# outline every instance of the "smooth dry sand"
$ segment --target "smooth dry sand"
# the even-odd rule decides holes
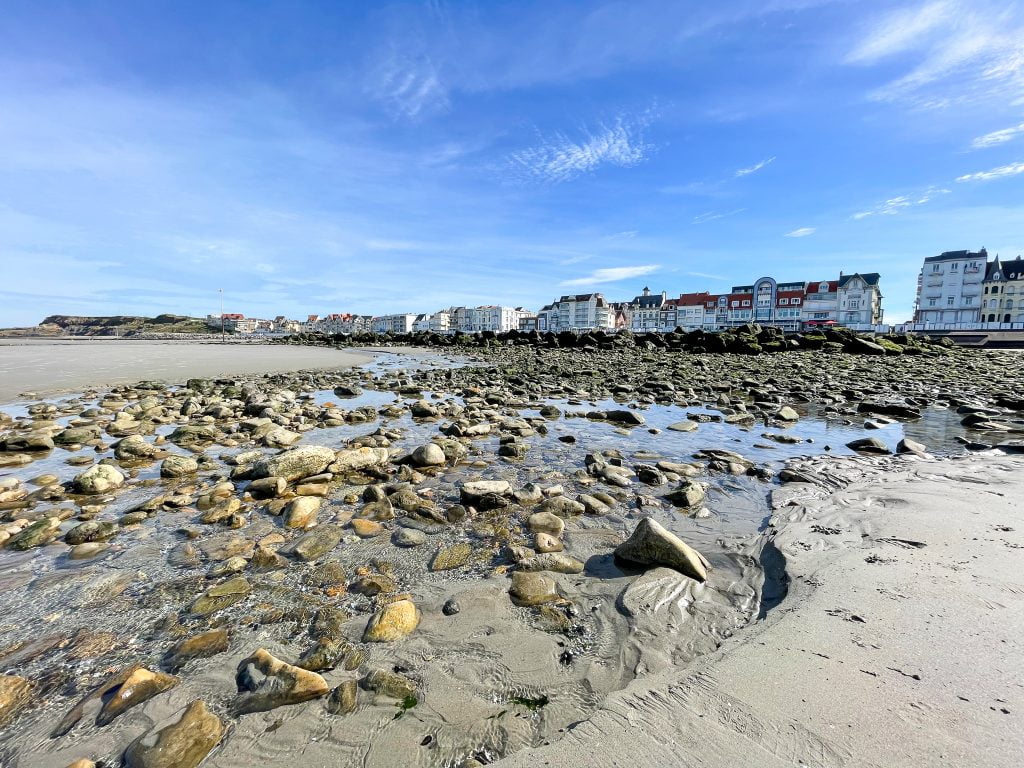
[[[47,395],[93,387],[135,383],[141,380],[180,381],[193,377],[210,377],[348,367],[369,362],[373,356],[364,352],[321,347],[251,344],[138,341],[106,339],[57,340],[22,339],[0,339],[0,402],[9,402],[25,392]]]
[[[639,680],[609,698],[594,716],[551,746],[521,752],[499,763],[506,768],[548,766],[708,767],[763,766],[1019,766],[1024,752],[1024,506],[1024,459],[996,454],[938,461],[913,459],[893,460],[841,459],[806,462],[840,481],[834,491],[804,484],[787,485],[772,495],[776,513],[771,543],[781,553],[791,580],[789,596],[760,623],[744,631],[689,668]]]

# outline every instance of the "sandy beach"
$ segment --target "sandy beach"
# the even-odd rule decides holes
[[[307,347],[253,344],[133,341],[94,338],[73,340],[25,339],[0,339],[0,402],[9,402],[25,392],[47,395],[93,387],[133,383],[143,379],[159,381],[183,381],[188,378],[348,367],[368,362],[372,357],[357,350],[338,350],[328,347]]]
[[[1024,487],[1024,459],[988,455],[937,460],[819,460],[803,463],[834,479],[832,488],[793,483],[772,493],[774,512],[767,542],[782,554],[790,591],[780,606],[686,670],[643,679],[610,696],[602,709],[553,746],[520,752],[498,764],[507,768],[545,766],[740,766],[1017,766],[1024,751],[1024,568],[1024,522],[1020,500]]]

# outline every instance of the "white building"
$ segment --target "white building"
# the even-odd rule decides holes
[[[975,323],[980,321],[982,301],[982,287],[987,265],[987,252],[983,247],[978,253],[966,250],[945,252],[937,256],[926,257],[919,276],[915,312],[915,321],[921,323]]]
[[[417,316],[414,314],[407,313],[372,317],[371,325],[372,333],[383,333],[406,334],[411,333]]]
[[[840,273],[837,292],[837,310],[839,322],[845,326],[873,326],[883,323],[882,297],[879,284],[880,278],[879,273],[856,273],[848,276]],[[805,317],[807,309],[804,305]]]
[[[658,331],[662,329],[662,323],[661,308],[667,299],[667,292],[652,295],[649,288],[645,286],[641,295],[634,297],[628,304],[627,310],[629,318],[629,326],[632,331],[637,332]]]
[[[581,332],[592,330],[613,330],[615,326],[615,312],[600,292],[591,294],[565,295],[552,304],[544,307],[538,314],[538,330],[556,332],[566,331]]]

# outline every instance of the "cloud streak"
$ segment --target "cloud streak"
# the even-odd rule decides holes
[[[873,216],[891,216],[899,214],[912,207],[925,204],[941,195],[948,194],[951,190],[935,187],[930,187],[915,195],[902,195],[887,199],[869,209],[853,214],[851,218],[855,220],[861,220]]]
[[[955,180],[960,183],[978,181],[987,181],[1000,178],[1018,175],[1024,173],[1024,162],[1015,162],[986,171],[977,172],[960,176]]]
[[[817,230],[813,227],[802,227],[785,234],[786,237],[795,238],[800,238],[808,236],[812,234]]]
[[[660,265],[641,265],[598,269],[586,276],[561,282],[560,285],[565,287],[584,286],[616,282],[653,273],[660,269]]]
[[[1024,135],[1024,122],[1012,127],[991,132],[982,136],[975,138],[970,145],[974,149],[982,149],[1002,144],[1013,140],[1019,136]]]
[[[701,224],[735,215],[745,211],[747,208],[739,208],[731,211],[719,213],[717,212],[707,212],[694,217],[692,221],[693,224]]]
[[[751,166],[743,168],[737,169],[734,174],[735,178],[740,178],[758,172],[773,162],[776,158],[772,156],[761,161]]]
[[[610,124],[602,124],[595,130],[587,130],[581,138],[573,139],[564,133],[557,133],[545,139],[537,146],[512,153],[508,158],[508,166],[520,178],[527,181],[558,184],[595,171],[603,166],[632,167],[645,161],[654,149],[643,137],[650,122],[649,114],[637,118],[620,116]]]

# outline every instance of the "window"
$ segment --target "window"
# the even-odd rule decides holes
[[[929,306],[932,307],[936,306],[937,302],[937,299],[933,298],[931,298],[927,301],[929,302]]]
[[[742,306],[745,307],[749,307],[750,305],[750,300],[743,300],[742,302]]]
[[[739,302],[738,300],[734,300],[732,301],[731,302],[731,307],[736,308],[739,306]]]
[[[955,301],[955,297],[951,296],[947,297],[947,305],[949,306],[953,306]]]
[[[994,294],[998,294],[999,292],[999,286],[995,285],[991,287],[991,293]]]
[[[1013,309],[1013,301],[1012,299],[1008,299],[1005,303],[1005,308],[1008,309]]]
[[[793,298],[790,303],[794,305],[798,305],[801,303],[801,299],[797,298]]]
[[[859,299],[850,299],[849,302],[849,308],[852,309],[859,309]]]
[[[1004,293],[1009,294],[1014,294],[1015,292],[1015,287],[1011,285],[1005,288]]]
[[[824,293],[828,291],[828,284],[826,283],[821,283],[818,289],[820,293]]]
[[[779,304],[783,306],[788,305],[789,303],[789,299],[785,298],[783,298],[779,300]]]
[[[935,273],[939,273],[941,269],[941,265],[937,264],[934,264],[933,267],[932,272]]]
[[[973,305],[973,298],[975,297],[964,297],[964,304],[965,306],[969,306]]]
[[[990,287],[986,286],[984,288],[984,294],[986,294],[986,296],[989,292],[989,288]]]

